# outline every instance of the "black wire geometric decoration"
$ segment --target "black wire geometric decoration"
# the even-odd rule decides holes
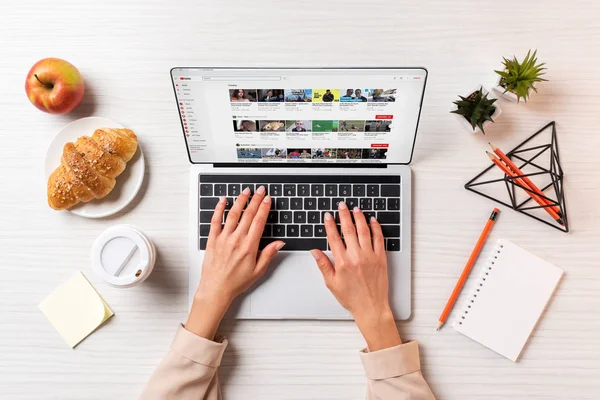
[[[501,172],[494,163],[465,184],[466,189],[494,201],[546,224],[563,232],[569,232],[569,227],[563,182],[564,176],[560,161],[555,122],[552,121],[531,136],[506,154],[519,168],[524,174],[513,177],[509,177],[505,174],[500,178],[488,180],[481,180],[484,176],[494,172]],[[543,193],[539,194],[520,184],[516,180],[527,176],[533,181],[543,181],[548,183],[538,186]],[[502,190],[505,200],[500,199],[498,195],[494,195],[484,192],[487,186],[504,184],[506,191]],[[549,217],[542,209],[548,207],[559,207],[558,214],[564,225]],[[551,131],[551,143],[533,144],[534,139],[539,141],[541,134],[546,131]],[[543,206],[539,205],[523,191],[536,194],[550,204]],[[525,147],[528,143],[532,147]],[[550,164],[543,166],[539,164]]]

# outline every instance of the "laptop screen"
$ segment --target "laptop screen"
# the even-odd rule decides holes
[[[406,164],[411,161],[427,74],[423,68],[408,69],[396,68],[384,69],[332,69],[172,68],[171,75],[190,160],[194,163],[377,163]]]

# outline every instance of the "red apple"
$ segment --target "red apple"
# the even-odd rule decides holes
[[[75,66],[64,60],[56,58],[47,58],[39,61],[33,65],[28,74],[25,84],[25,89],[30,102],[39,109],[45,112],[56,114],[64,114],[73,110],[82,100],[84,93],[84,84],[82,76]]]

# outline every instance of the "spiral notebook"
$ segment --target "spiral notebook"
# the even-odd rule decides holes
[[[562,270],[507,240],[500,239],[497,243],[478,280],[463,309],[459,311],[458,317],[453,326],[455,330],[511,360],[516,361],[555,290],[563,274]]]

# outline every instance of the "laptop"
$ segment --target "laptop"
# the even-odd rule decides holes
[[[411,171],[408,165],[412,158],[427,76],[425,68],[199,68],[176,67],[170,71],[189,160],[192,164],[190,172],[189,304],[199,283],[212,212],[220,196],[227,196],[229,207],[246,186],[253,191],[263,184],[273,199],[272,209],[260,243],[261,248],[277,239],[287,243],[273,261],[264,277],[232,306],[227,317],[245,319],[351,319],[349,313],[341,307],[326,287],[309,249],[320,248],[331,257],[323,224],[323,213],[332,212],[338,223],[337,204],[343,200],[351,208],[359,206],[368,217],[376,216],[384,232],[389,271],[391,305],[396,319],[408,319],[411,312]]]

